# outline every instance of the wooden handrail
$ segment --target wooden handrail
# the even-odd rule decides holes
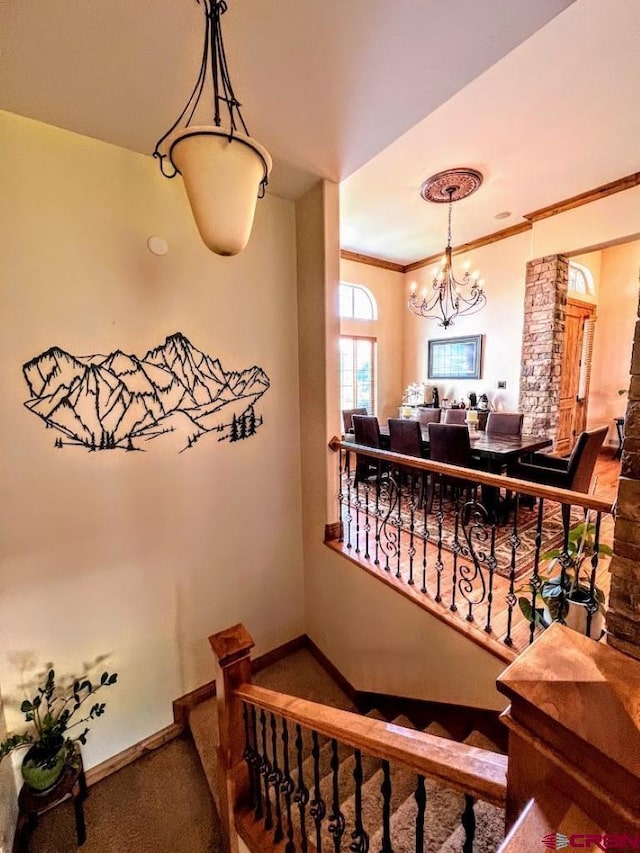
[[[528,481],[448,464],[369,447],[351,442],[346,442],[335,436],[329,441],[329,448],[335,452],[341,449],[377,459],[416,469],[445,475],[460,479],[469,480],[471,471],[473,481],[478,484],[506,489],[538,498],[544,498],[609,514],[613,512],[613,504],[601,498],[582,493],[555,487],[536,484]]]
[[[507,757],[485,750],[338,709],[248,684],[242,684],[233,691],[235,698],[284,717],[288,720],[376,757],[393,762],[414,773],[437,779],[450,787],[490,803],[504,807],[506,800]]]

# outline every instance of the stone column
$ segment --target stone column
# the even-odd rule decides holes
[[[612,578],[607,623],[609,644],[640,659],[640,319],[635,326],[631,368],[631,377],[625,423],[625,432],[614,536],[614,554],[610,567]],[[637,313],[640,318],[640,305]]]
[[[542,435],[556,439],[563,350],[568,279],[568,259],[558,254],[537,259],[527,263],[521,376],[520,385],[520,409],[524,414],[523,433]]]

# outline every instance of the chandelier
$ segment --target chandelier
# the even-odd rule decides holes
[[[451,224],[453,202],[466,197],[476,191],[484,179],[480,172],[469,168],[459,168],[438,173],[427,179],[421,187],[420,194],[424,200],[439,203],[448,203],[448,229],[447,244],[441,266],[434,269],[431,288],[424,287],[418,297],[416,283],[411,284],[408,306],[412,312],[424,318],[438,320],[440,326],[446,328],[454,324],[454,320],[460,316],[473,314],[481,310],[487,302],[483,288],[484,282],[479,276],[479,272],[470,273],[469,262],[465,264],[461,280],[455,278],[452,267]]]
[[[205,20],[204,43],[200,70],[193,90],[183,110],[169,129],[157,142],[153,155],[159,162],[162,175],[168,178],[182,176],[194,218],[202,240],[212,252],[222,255],[235,255],[246,246],[251,232],[257,198],[264,196],[272,163],[271,158],[266,149],[250,136],[231,83],[222,36],[221,17],[227,10],[227,0],[196,0],[203,5]],[[207,124],[199,124],[198,109],[206,87],[210,104]]]

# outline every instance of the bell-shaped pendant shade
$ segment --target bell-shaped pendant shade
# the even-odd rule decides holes
[[[195,221],[202,240],[211,251],[224,256],[236,255],[244,249],[250,237],[257,199],[262,185],[271,171],[272,161],[266,149],[250,137],[234,132],[232,137],[226,129],[215,126],[193,126],[177,130],[166,139],[165,146],[174,167],[182,176]]]

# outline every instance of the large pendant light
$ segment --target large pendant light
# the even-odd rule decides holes
[[[439,325],[446,329],[453,324],[456,318],[478,312],[486,305],[484,283],[477,272],[470,273],[467,265],[461,278],[457,279],[453,273],[451,218],[453,203],[468,196],[477,190],[482,183],[483,175],[475,169],[464,167],[449,170],[435,174],[426,180],[421,187],[420,193],[423,199],[433,203],[448,203],[448,231],[447,244],[441,266],[434,269],[431,288],[424,287],[420,295],[416,294],[417,286],[414,282],[411,286],[408,307],[412,312],[424,318],[439,321]]]
[[[167,178],[182,176],[195,221],[202,240],[212,252],[225,256],[238,254],[244,249],[250,237],[257,198],[264,196],[272,164],[271,157],[264,147],[250,136],[232,87],[222,38],[221,15],[228,9],[225,0],[196,0],[203,5],[205,16],[205,35],[201,66],[195,86],[186,105],[174,123],[156,144],[153,156],[159,160],[161,172]],[[197,112],[205,86],[212,88],[212,124],[191,124],[192,120],[198,120]]]

